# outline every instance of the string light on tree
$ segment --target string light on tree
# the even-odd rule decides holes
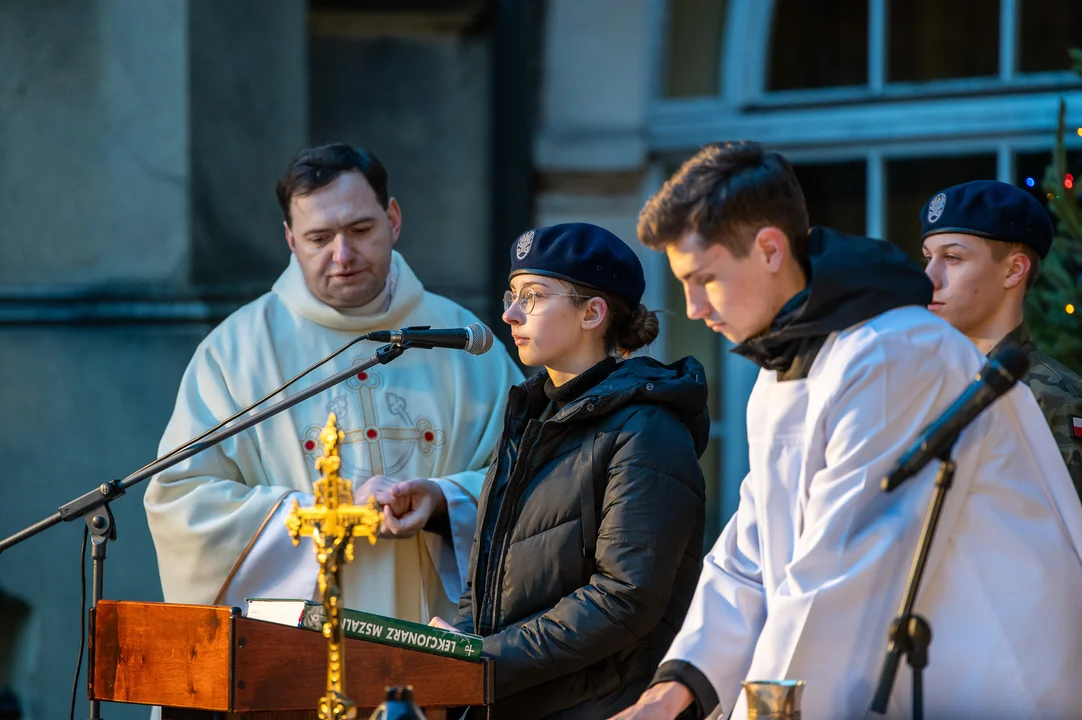
[[[1073,129],[1082,138],[1082,124],[1067,126],[1067,101],[1061,100],[1057,119],[1055,144],[1050,161],[1043,176],[1034,176],[1034,185],[1030,186],[1044,195],[1055,225],[1056,240],[1050,253],[1042,262],[1042,271],[1035,285],[1026,295],[1026,315],[1034,341],[1047,354],[1070,368],[1082,368],[1082,284],[1082,192],[1082,174],[1075,165],[1072,169],[1065,141],[1065,134]],[[1074,50],[1071,55],[1076,75],[1082,80],[1082,50]]]

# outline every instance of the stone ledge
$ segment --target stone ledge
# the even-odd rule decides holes
[[[534,142],[535,169],[544,173],[575,172],[631,172],[639,170],[645,165],[648,152],[645,129],[638,127],[613,127],[547,126],[539,129]]]

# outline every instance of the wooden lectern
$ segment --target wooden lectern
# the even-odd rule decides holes
[[[132,703],[162,706],[162,720],[315,720],[319,698],[324,694],[326,681],[326,640],[320,632],[245,618],[229,607],[101,600],[92,612],[88,672],[90,698],[105,702]],[[385,687],[413,685],[414,699],[430,720],[443,720],[449,707],[490,705],[493,698],[493,666],[490,660],[472,662],[347,638],[346,694],[359,707],[358,718],[364,718],[385,699]]]

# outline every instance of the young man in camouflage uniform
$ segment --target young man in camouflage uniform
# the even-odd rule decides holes
[[[976,344],[988,356],[1007,343],[1017,344],[1029,356],[1030,368],[1023,381],[1030,387],[1052,430],[1078,491],[1082,496],[1082,376],[1040,352],[1032,341],[1023,317],[1024,295],[1037,278],[1040,262],[1050,251],[1054,232],[1050,218],[1042,205],[1027,192],[1010,184],[993,181],[976,181],[954,186],[934,195],[923,208],[921,217],[923,245],[927,273],[935,290],[930,310],[948,321]]]

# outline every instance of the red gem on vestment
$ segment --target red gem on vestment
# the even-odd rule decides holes
[[[313,440],[309,440],[305,442],[304,446],[306,450],[311,451],[315,449],[316,444]]]
[[[366,436],[370,439],[376,439],[378,435],[378,431],[374,428],[369,428],[366,432]]]
[[[434,439],[434,435],[435,434],[430,431],[426,431],[423,436],[425,441],[428,442],[432,443]]]

